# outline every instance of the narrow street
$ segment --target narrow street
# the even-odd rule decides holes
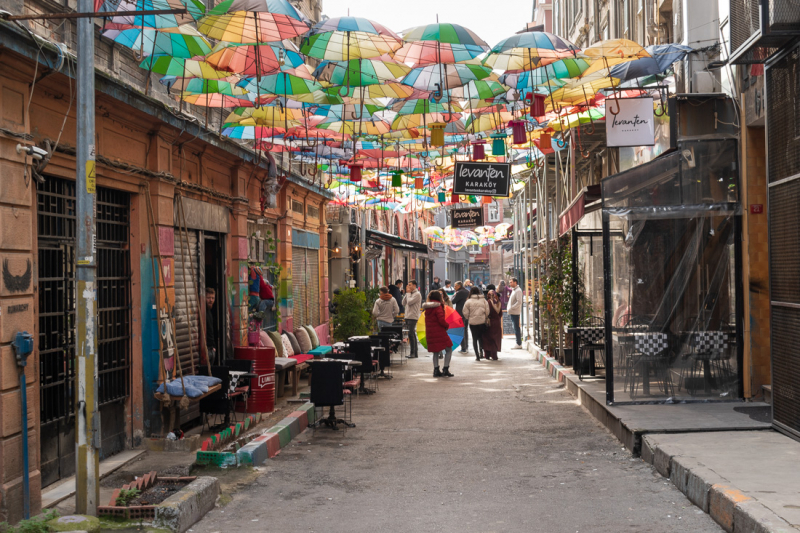
[[[380,383],[379,394],[353,399],[354,429],[335,432],[328,429],[308,430],[272,459],[266,462],[255,482],[234,493],[232,501],[215,509],[191,529],[195,532],[262,531],[300,532],[435,531],[451,532],[494,531],[615,532],[623,531],[690,532],[722,531],[710,517],[694,506],[673,485],[622,446],[524,351],[511,351],[512,341],[506,338],[499,362],[476,362],[473,355],[454,354],[451,369],[456,377],[433,379],[431,357],[421,348],[420,358],[394,370],[395,380]]]

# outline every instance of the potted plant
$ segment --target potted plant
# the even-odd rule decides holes
[[[339,294],[335,294],[333,301],[336,311],[331,318],[331,322],[333,338],[338,341],[342,341],[354,336],[368,335],[370,331],[368,325],[371,318],[370,312],[365,309],[366,298],[366,294],[358,289],[355,288],[342,290]]]

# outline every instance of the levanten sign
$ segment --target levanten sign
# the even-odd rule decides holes
[[[606,116],[607,146],[614,147],[651,146],[655,144],[653,98],[626,98],[621,99],[606,99]],[[619,112],[615,115],[608,110],[616,108],[619,104]]]
[[[508,196],[510,182],[511,168],[510,163],[464,162],[459,161],[455,163],[454,180],[454,194],[463,195],[488,196]]]
[[[456,209],[451,210],[451,228],[470,228],[484,225],[483,216],[483,211],[482,207],[470,207],[472,208]]]

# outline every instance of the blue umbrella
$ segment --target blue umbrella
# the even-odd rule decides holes
[[[609,73],[609,77],[624,80],[628,80],[658,74],[665,71],[675,62],[683,59],[693,48],[684,45],[674,44],[665,44],[661,45],[652,45],[644,48],[651,56],[619,64],[613,67]]]

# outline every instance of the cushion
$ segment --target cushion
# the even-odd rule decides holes
[[[300,354],[306,352],[303,352],[296,336],[292,332],[286,331],[282,334],[287,336],[292,346],[294,354]]]
[[[288,355],[284,352],[283,345],[280,334],[274,331],[267,331],[268,335],[272,341],[274,347],[276,351],[276,357],[287,357]]]
[[[307,330],[302,327],[295,329],[294,333],[300,346],[301,350],[296,353],[304,354],[308,354],[313,347]]]
[[[290,356],[294,359],[298,361],[296,362],[299,364],[305,363],[303,362],[310,360],[314,358],[314,356],[309,354],[302,354],[300,355],[296,355]]]
[[[302,326],[307,332],[311,341],[312,349],[319,347],[321,343],[312,325]]]
[[[275,369],[281,371],[297,365],[297,360],[293,358],[275,358]]]
[[[290,341],[289,336],[285,333],[281,334],[281,339],[283,347],[284,357],[291,357],[294,353],[294,348]]]
[[[328,354],[332,352],[332,347],[330,346],[319,346],[309,351],[310,356],[311,355],[318,356],[322,356]]]
[[[266,331],[262,330],[260,332],[260,346],[263,347],[267,347],[275,349],[274,343],[273,342]]]

